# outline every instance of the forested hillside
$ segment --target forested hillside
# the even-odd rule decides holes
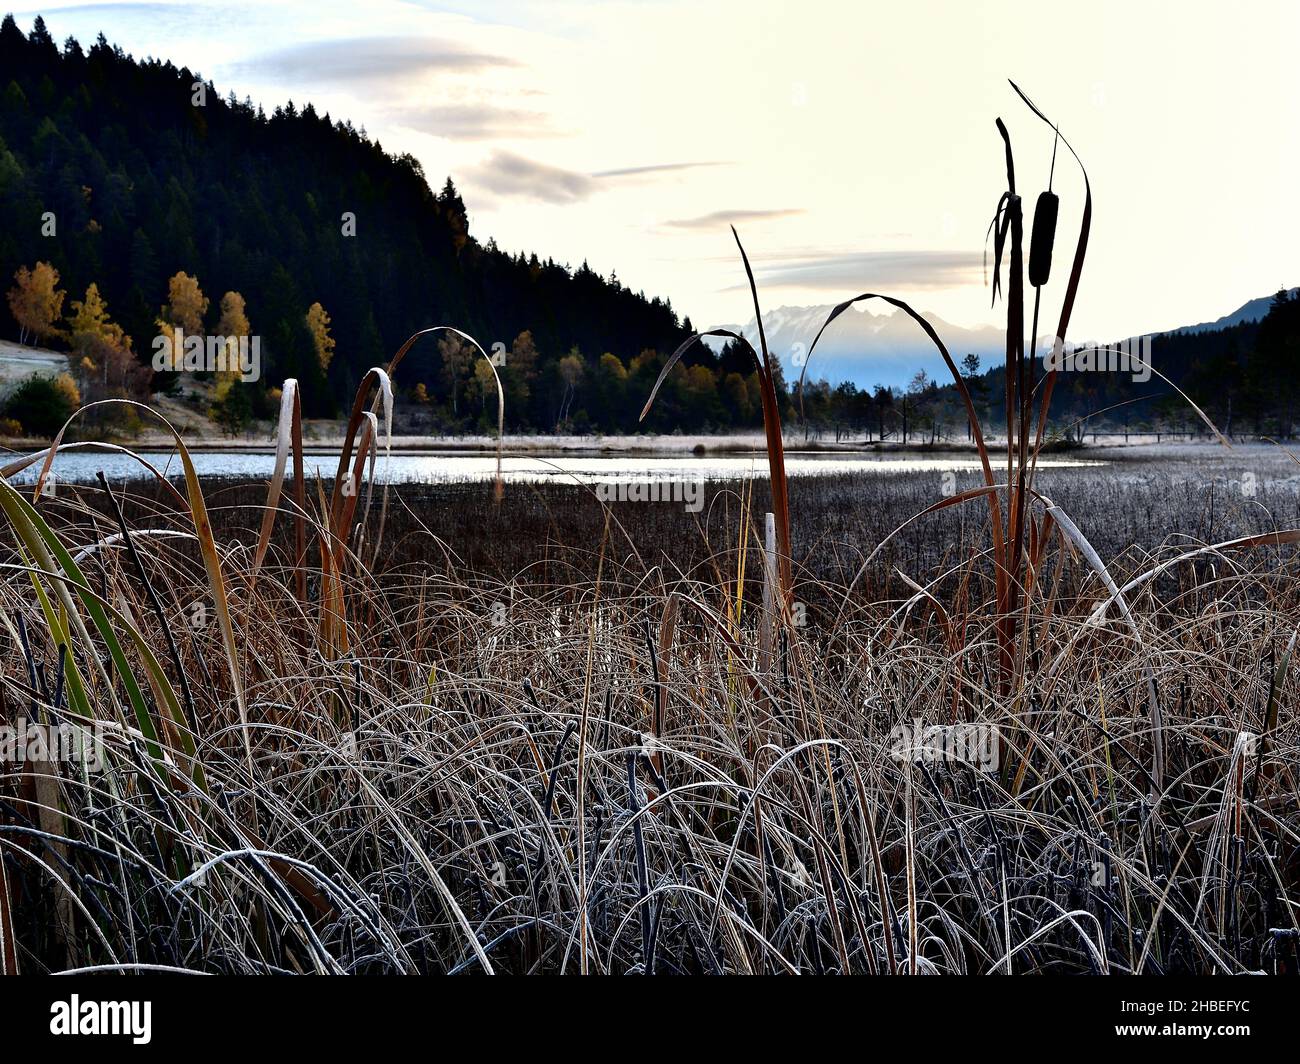
[[[269,114],[166,62],[135,60],[101,38],[87,50],[73,39],[57,45],[39,18],[28,36],[7,16],[0,27],[0,290],[19,288],[0,312],[0,335],[78,351],[71,364],[85,400],[172,386],[127,363],[127,350],[143,369],[160,328],[190,323],[209,333],[233,322],[261,339],[266,373],[258,386],[232,390],[239,403],[264,413],[269,391],[290,375],[300,379],[310,414],[334,413],[368,367],[385,362],[411,333],[434,324],[455,324],[490,345],[503,344],[508,428],[631,430],[662,360],[689,332],[669,301],[636,293],[582,265],[574,269],[536,255],[511,255],[470,233],[468,210],[449,178],[434,192],[415,158],[391,156],[352,124],[289,102]],[[419,343],[398,372],[399,393],[437,431],[495,422],[484,368],[454,341]],[[723,391],[738,392],[715,357],[701,346],[691,353],[647,425],[691,429],[758,423],[757,404],[723,402]],[[93,309],[74,327],[74,300]],[[741,392],[752,367],[742,367]]]
[[[1153,372],[1146,374],[1138,364],[1128,371],[1078,370],[1079,363],[1057,375],[1051,406],[1052,435],[1076,439],[1093,432],[1180,433],[1209,431],[1187,399],[1197,404],[1223,433],[1293,438],[1297,432],[1300,359],[1300,295],[1281,290],[1273,296],[1266,317],[1217,329],[1186,329],[1155,335],[1146,349]],[[905,388],[878,387],[868,392],[845,382],[833,388],[821,382],[806,387],[804,409],[808,431],[821,435],[833,433],[837,439],[871,437],[906,442],[931,442],[968,438],[963,401],[948,377],[934,379],[919,371]],[[1004,426],[1005,369],[1001,363],[986,368],[976,354],[966,354],[959,367],[983,423]],[[1042,358],[1034,366],[1035,379],[1041,381],[1046,371]],[[1128,342],[1135,354],[1143,350],[1141,342]],[[1116,352],[1125,341],[1115,341]]]

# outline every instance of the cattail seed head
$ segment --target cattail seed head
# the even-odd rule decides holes
[[[1045,191],[1039,195],[1034,214],[1028,272],[1030,284],[1035,287],[1040,287],[1046,284],[1050,276],[1051,261],[1059,204],[1059,198],[1052,191]]]

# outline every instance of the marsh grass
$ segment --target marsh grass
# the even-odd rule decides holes
[[[286,384],[277,469],[269,486],[199,482],[176,435],[184,479],[173,483],[142,464],[142,481],[22,495],[2,478],[39,463],[43,480],[56,448],[0,470],[0,718],[106,729],[103,765],[19,761],[0,768],[0,955],[5,971],[422,972],[1234,973],[1296,970],[1298,857],[1295,497],[1288,489],[1248,502],[1154,473],[1150,483],[1036,468],[1052,383],[1025,378],[1021,234],[1008,137],[1008,190],[999,205],[997,251],[1008,250],[1007,476],[1001,483],[971,408],[981,483],[944,498],[925,480],[787,482],[767,344],[754,354],[763,384],[769,478],[718,487],[703,513],[596,501],[584,488],[376,489],[390,415],[392,364],[363,378],[333,481],[304,476],[296,389]],[[995,729],[995,769],[899,755],[894,729],[914,723]],[[1090,198],[1057,331],[1064,336],[1086,245]]]
[[[792,494],[820,535],[795,543],[794,597],[809,604],[807,625],[786,627],[768,669],[759,671],[760,565],[735,538],[743,507],[766,510],[764,492],[721,494],[701,525],[674,506],[603,508],[581,489],[512,490],[500,510],[479,487],[479,513],[501,512],[501,528],[481,535],[475,510],[412,488],[393,495],[385,560],[346,570],[348,652],[337,655],[320,641],[318,565],[297,568],[291,513],[282,514],[256,582],[249,577],[265,487],[214,483],[207,490],[246,705],[241,715],[199,545],[183,536],[133,536],[145,578],[136,570],[102,489],[63,487],[38,510],[78,550],[120,533],[78,563],[86,586],[141,635],[123,655],[138,674],[144,645],[170,655],[145,583],[158,595],[179,654],[163,668],[192,681],[194,757],[206,784],[178,771],[184,743],[157,759],[131,720],[112,728],[104,771],[83,776],[74,766],[7,766],[0,809],[13,956],[21,971],[157,965],[207,971],[1144,971],[1294,970],[1296,677],[1284,663],[1299,614],[1290,548],[1209,551],[1173,566],[1129,596],[1142,638],[1111,617],[1088,623],[1105,592],[1097,576],[1059,545],[1028,603],[1025,685],[1010,699],[997,689],[996,586],[981,555],[988,528],[935,513],[919,563],[907,548],[859,579],[861,530],[836,521],[914,502],[901,479],[842,505],[843,485],[796,481]],[[34,609],[31,578],[11,552],[3,588],[5,718],[75,719],[60,685],[57,633]],[[890,729],[918,717],[928,723],[1015,720],[1014,776],[891,758]],[[1102,472],[1054,470],[1058,497],[1092,499],[1097,540],[1131,543],[1134,494],[1168,516],[1189,496],[1177,478],[1136,472],[1098,506]],[[119,503],[131,530],[194,531],[169,491],[140,480]],[[1125,583],[1192,549],[1206,508],[1162,544],[1112,559]],[[1152,801],[1146,669],[1165,704],[1167,787]],[[1259,506],[1230,506],[1226,493],[1214,527],[1225,539],[1266,532]],[[121,672],[86,691],[97,717],[124,694]],[[69,640],[85,676],[104,639]],[[538,544],[551,533],[550,560],[510,567]],[[466,566],[457,548],[485,549],[493,564]],[[1267,735],[1249,757],[1240,735]],[[665,641],[664,612],[671,597],[677,614]],[[360,522],[378,522],[376,498]]]

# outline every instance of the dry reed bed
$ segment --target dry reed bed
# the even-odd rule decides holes
[[[1296,681],[1291,665],[1298,620],[1293,532],[1262,507],[1232,502],[1233,535],[1215,545],[1120,539],[1122,555],[1106,565],[1086,530],[1100,501],[1133,522],[1137,509],[1094,489],[1085,508],[1066,508],[1038,466],[1057,371],[1034,381],[1041,294],[1049,279],[1058,201],[1049,188],[1034,215],[1025,296],[1024,221],[1008,128],[999,120],[1008,181],[993,218],[995,295],[1006,281],[1006,456],[991,452],[960,373],[933,327],[900,300],[867,292],[836,307],[882,298],[910,316],[941,352],[967,409],[981,476],[953,494],[925,490],[901,526],[870,534],[807,514],[786,480],[775,367],[760,325],[754,357],[763,399],[769,494],[731,491],[690,538],[659,522],[652,552],[639,549],[625,513],[602,509],[600,529],[560,542],[539,570],[469,568],[433,536],[458,510],[407,507],[367,476],[391,426],[392,374],[420,333],[360,383],[333,482],[306,484],[296,382],[284,382],[278,469],[241,537],[242,510],[212,511],[179,435],[182,486],[158,479],[135,499],[21,496],[0,472],[5,537],[0,602],[3,715],[107,730],[105,766],[19,763],[0,778],[0,964],[4,971],[159,968],[235,972],[1294,972],[1297,961]],[[905,755],[892,730],[910,721],[993,730],[991,770]],[[1066,337],[1088,243],[1092,199],[1084,173],[1085,206],[1054,335]],[[1195,515],[1167,508],[1141,519],[1198,529]],[[482,544],[512,533],[486,521],[468,532]],[[653,394],[695,337],[669,358]],[[763,319],[742,247],[757,322]]]
[[[993,583],[973,526],[960,567],[935,585],[937,599],[875,600],[824,581],[815,596],[799,571],[798,594],[845,609],[787,629],[769,670],[759,669],[757,552],[732,542],[708,560],[712,578],[688,580],[642,561],[612,532],[555,570],[556,582],[462,580],[454,556],[349,575],[350,649],[336,657],[320,646],[318,620],[296,600],[287,546],[276,543],[261,579],[249,581],[252,534],[233,535],[214,506],[247,707],[250,768],[203,562],[191,540],[138,536],[147,581],[160,596],[195,703],[194,738],[205,788],[158,764],[137,734],[113,728],[105,773],[58,766],[58,802],[28,765],[3,773],[0,821],[16,958],[21,971],[152,964],[207,971],[1112,971],[1294,970],[1296,921],[1295,682],[1283,660],[1298,617],[1292,557],[1228,550],[1175,566],[1172,587],[1130,596],[1141,639],[1114,617],[1087,624],[1104,588],[1063,546],[1058,576],[1025,602],[1026,663],[1011,695],[999,693]],[[11,552],[3,586],[5,716],[69,718],[58,693],[60,656]],[[890,728],[913,719],[997,723],[1007,743],[998,772],[893,758]],[[120,544],[82,560],[84,578],[158,649],[166,643],[138,573]],[[99,489],[83,488],[39,503],[48,520],[78,547],[111,533]],[[1165,783],[1153,794],[1147,670],[1164,711]],[[161,528],[160,504],[146,492],[125,502],[133,527]],[[735,581],[743,559],[750,593],[737,625]],[[1253,758],[1238,743],[1243,730],[1267,737]],[[646,507],[613,515],[632,526]]]

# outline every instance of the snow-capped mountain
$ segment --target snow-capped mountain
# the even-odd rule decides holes
[[[834,307],[829,304],[803,307],[786,306],[764,313],[764,326],[770,350],[780,359],[787,381],[794,383],[807,361],[809,380],[825,379],[834,384],[847,380],[867,389],[879,384],[905,387],[920,368],[943,385],[952,377],[928,337],[907,314],[881,303],[879,311],[858,304],[850,308],[827,329],[809,360],[807,351]],[[922,312],[945,344],[957,365],[970,351],[980,356],[983,370],[1004,363],[1006,343],[1001,328],[993,326],[969,328],[953,325],[934,315]],[[1269,295],[1245,303],[1235,311],[1214,321],[1165,331],[1172,332],[1203,332],[1264,318],[1274,297]],[[720,326],[743,335],[758,349],[757,330],[753,318],[742,328],[737,325]],[[709,338],[705,341],[717,352],[725,345],[724,338]]]
[[[864,388],[876,385],[905,386],[920,368],[943,383],[951,377],[934,345],[916,323],[900,310],[850,307],[826,330],[809,360],[807,351],[834,307],[827,305],[806,307],[784,306],[764,313],[764,328],[770,350],[779,358],[788,382],[796,381],[806,360],[809,379],[825,379],[833,383],[849,380]],[[991,326],[969,329],[954,325],[923,311],[958,365],[968,352],[978,353],[985,368],[1004,360],[1005,343],[1001,329]],[[757,329],[753,318],[743,328],[735,324],[721,327],[743,335],[758,348]],[[710,338],[706,341],[715,352],[725,344],[724,338]]]

